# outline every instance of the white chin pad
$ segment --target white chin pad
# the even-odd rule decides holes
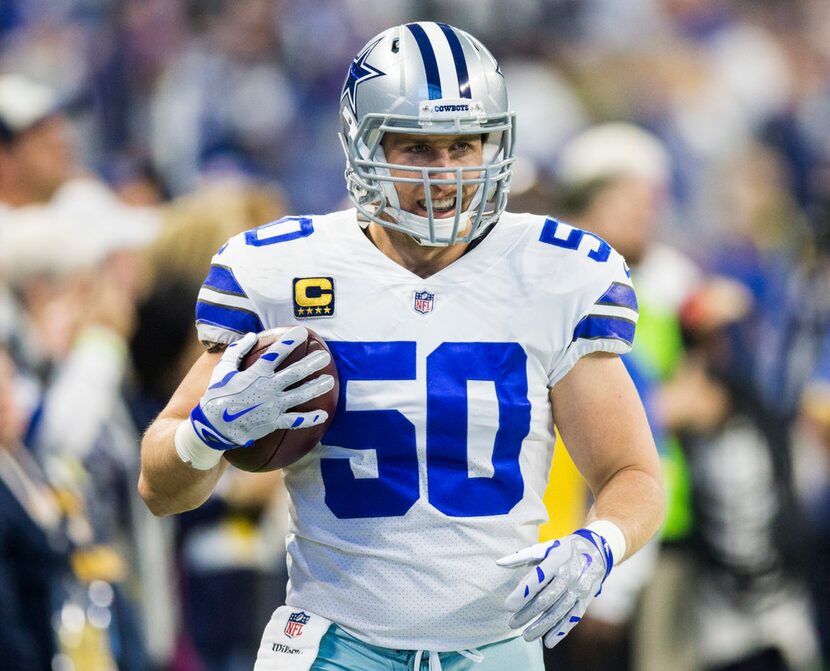
[[[404,211],[399,211],[397,219],[399,223],[411,231],[423,231],[423,236],[409,233],[420,245],[436,247],[446,246],[450,243],[446,241],[432,243],[429,239],[430,224],[428,218]],[[447,240],[451,237],[455,220],[455,216],[444,219],[433,219],[435,237]],[[464,212],[461,216],[458,229],[459,236],[468,227],[470,219],[468,212]]]

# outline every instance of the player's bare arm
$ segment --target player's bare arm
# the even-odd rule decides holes
[[[180,424],[186,420],[206,389],[213,370],[223,352],[205,352],[195,363],[180,384],[166,406],[145,433],[141,446],[141,472],[138,485],[140,494],[153,514],[160,516],[172,514],[196,508],[207,499],[227,466],[227,462],[221,460],[213,469],[203,470],[195,469],[181,460],[175,449],[174,436]]]
[[[528,641],[542,637],[547,647],[553,647],[579,622],[593,599],[600,594],[603,582],[614,566],[641,548],[656,532],[663,519],[664,499],[658,457],[640,399],[627,371],[616,354],[597,352],[582,357],[550,392],[554,418],[563,440],[594,495],[595,501],[584,527],[563,538],[535,545],[498,560],[498,564],[507,568],[525,567],[529,569],[504,604],[513,614],[509,625],[516,629],[524,628],[523,637]]]
[[[555,421],[564,442],[576,465],[592,490],[595,500],[587,522],[599,519],[611,521],[621,529],[625,538],[626,555],[614,558],[617,564],[642,547],[657,531],[663,519],[664,507],[664,493],[658,456],[639,396],[619,356],[597,352],[582,358],[566,376],[556,384],[550,394]]]

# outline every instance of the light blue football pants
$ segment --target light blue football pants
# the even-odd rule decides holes
[[[476,649],[483,657],[482,661],[476,662],[457,652],[439,653],[440,667],[433,659],[433,667],[429,662],[429,653],[422,653],[419,670],[414,668],[418,655],[416,651],[390,649],[367,644],[352,636],[333,623],[321,640],[318,655],[310,671],[434,671],[439,668],[444,671],[544,671],[544,666],[541,641],[525,642],[522,636],[482,646]]]

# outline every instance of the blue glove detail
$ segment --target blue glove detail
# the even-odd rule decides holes
[[[545,646],[552,647],[568,633],[581,619],[593,598],[599,594],[603,583],[613,566],[613,556],[606,540],[590,529],[580,529],[569,535],[550,542],[538,544],[497,560],[498,565],[508,567],[534,566],[532,570],[525,574],[516,588],[506,599],[505,606],[514,613],[509,623],[512,628],[524,628],[523,637],[529,641],[544,635]]]
[[[209,421],[202,410],[201,405],[197,405],[192,410],[190,416],[191,424],[196,435],[209,447],[219,450],[225,450],[237,447],[240,447],[229,440],[227,437],[222,435]],[[250,440],[248,444],[254,443]]]
[[[589,529],[585,528],[581,528],[572,533],[584,537],[595,545],[604,555],[605,559],[606,571],[603,580],[609,575],[614,565],[614,558],[610,547],[607,541],[604,537]],[[601,594],[601,585],[600,590],[597,595]]]

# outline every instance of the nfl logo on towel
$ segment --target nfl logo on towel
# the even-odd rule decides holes
[[[414,302],[413,306],[416,311],[422,314],[430,313],[433,310],[435,294],[425,290],[423,291],[416,291],[414,295]]]
[[[285,635],[290,638],[293,638],[302,634],[304,626],[310,620],[310,616],[301,610],[300,612],[291,613],[288,618],[288,621],[284,629]]]

